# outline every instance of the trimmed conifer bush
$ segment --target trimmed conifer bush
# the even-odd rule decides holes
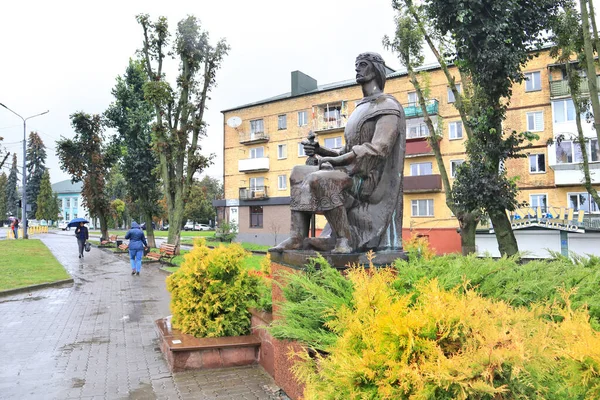
[[[182,332],[198,337],[217,337],[245,335],[250,333],[251,315],[247,309],[258,299],[258,278],[249,275],[243,267],[243,260],[250,254],[238,244],[210,249],[206,247],[204,239],[197,239],[191,252],[185,255],[183,263],[177,271],[167,278],[167,288],[171,294],[172,325]]]

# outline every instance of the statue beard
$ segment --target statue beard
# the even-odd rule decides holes
[[[356,81],[358,84],[366,83],[372,80],[375,80],[376,76],[374,72],[370,72],[368,75],[364,76],[357,76]]]

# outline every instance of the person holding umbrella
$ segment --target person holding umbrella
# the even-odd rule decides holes
[[[77,227],[75,231],[75,235],[77,238],[79,253],[79,258],[83,258],[84,256],[84,249],[86,241],[89,239],[89,232],[87,227],[85,226],[83,221],[81,221]]]
[[[141,268],[141,262],[144,250],[148,245],[143,231],[137,222],[133,221],[131,225],[131,229],[126,233],[125,238],[129,240],[129,249],[130,259],[132,271],[132,275],[139,275]]]

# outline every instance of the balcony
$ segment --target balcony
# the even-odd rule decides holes
[[[268,190],[267,192],[268,186],[255,186],[257,187],[243,188],[239,188],[239,200],[263,200],[268,198]]]
[[[403,182],[403,193],[418,193],[435,192],[439,192],[442,190],[442,186],[441,175],[437,174],[432,175],[404,176]]]
[[[264,132],[240,132],[239,135],[239,140],[240,144],[254,144],[268,142],[269,140],[269,136]]]
[[[242,159],[238,160],[238,171],[247,173],[252,172],[268,171],[270,166],[269,159],[268,157],[261,157],[259,158],[254,158]]]
[[[407,119],[410,118],[423,117],[423,113],[421,107],[418,103],[410,103],[404,107],[405,115]],[[438,114],[438,100],[434,99],[426,100],[426,107],[428,115],[434,115]]]
[[[550,81],[550,94],[551,98],[560,97],[571,96],[569,85],[567,80],[558,80],[556,81]],[[589,93],[588,79],[582,79],[580,85],[581,93]],[[600,75],[596,77],[597,86],[600,87]]]
[[[313,127],[315,132],[320,132],[332,130],[341,130],[346,126],[347,118],[347,102],[342,102],[340,103],[328,104],[316,106],[316,117],[313,121]]]
[[[405,157],[408,158],[433,155],[434,153],[427,140],[427,137],[422,137],[424,138],[408,139],[407,138],[406,145]]]
[[[584,176],[581,163],[560,163],[549,166],[554,170],[554,178],[556,186],[563,186],[582,185],[584,181]],[[600,162],[590,162],[589,164],[591,183],[595,185],[600,183]]]

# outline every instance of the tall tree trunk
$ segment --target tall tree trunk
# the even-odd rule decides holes
[[[184,221],[184,210],[183,201],[179,201],[178,202],[176,198],[173,209],[169,213],[169,224],[168,239],[168,243],[176,245],[177,253],[179,253],[180,243],[180,234]]]
[[[461,242],[462,254],[466,256],[473,253],[476,253],[476,232],[477,226],[480,220],[480,212],[461,212],[457,217],[459,221],[460,225],[461,232],[460,234],[461,238]]]
[[[598,97],[598,93],[597,82],[592,39],[590,33],[589,15],[587,9],[587,0],[581,0],[580,4],[585,54],[586,58],[586,67],[588,80],[588,84],[594,119],[594,128],[600,144],[600,101]]]
[[[488,213],[494,228],[499,250],[501,255],[513,256],[518,253],[518,247],[510,221],[505,210],[488,210]]]
[[[100,222],[101,237],[105,240],[108,240],[109,237],[108,232],[108,228],[107,219],[105,215],[101,213],[100,213],[98,217]]]
[[[147,235],[147,240],[149,247],[157,248],[156,244],[153,226],[152,225],[152,214],[151,212],[147,212],[145,216],[146,227]]]

